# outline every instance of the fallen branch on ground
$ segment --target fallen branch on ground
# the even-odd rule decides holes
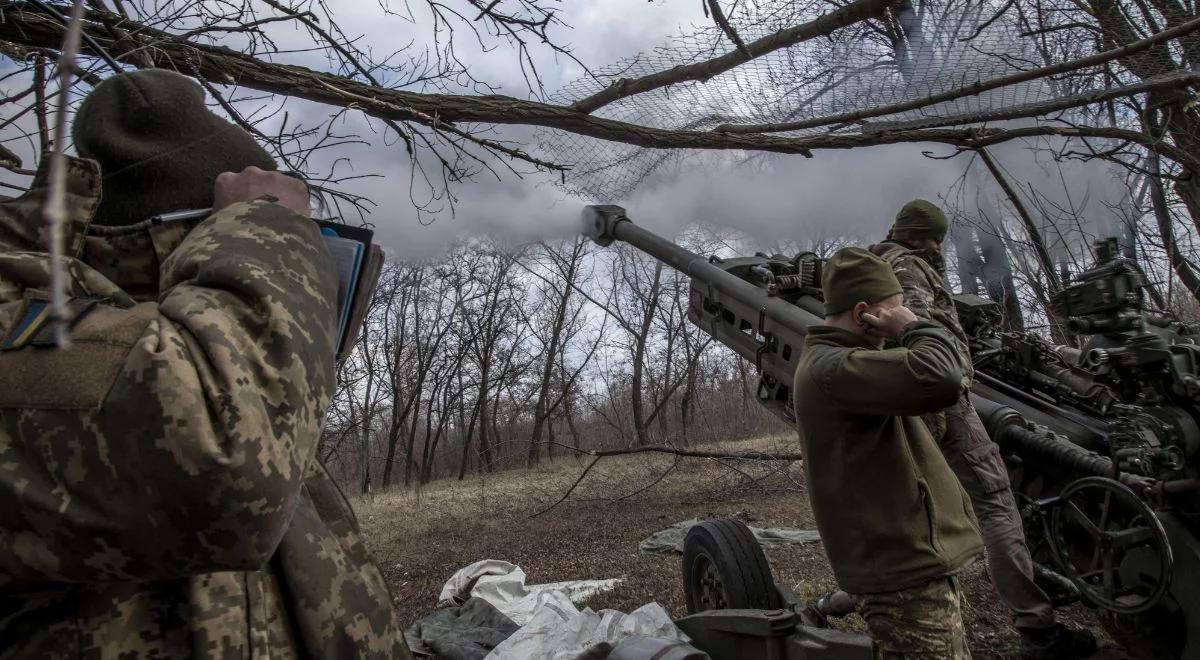
[[[769,461],[785,461],[790,462],[803,460],[802,454],[798,453],[749,452],[697,450],[677,447],[663,444],[614,449],[584,450],[566,444],[555,442],[548,442],[544,444],[562,447],[581,454],[593,457],[578,477],[560,498],[548,506],[530,515],[529,519],[535,518],[555,508],[567,499],[576,489],[595,465],[605,457],[646,453],[660,453],[683,457],[725,460],[735,460],[764,462]]]

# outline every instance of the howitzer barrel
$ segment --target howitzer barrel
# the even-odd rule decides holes
[[[808,271],[804,278],[799,268],[789,263],[796,274],[775,278],[768,268],[758,268],[771,260],[735,259],[715,263],[631,222],[620,206],[588,206],[583,211],[584,232],[599,245],[606,246],[617,240],[623,241],[684,274],[691,279],[688,319],[715,339],[755,365],[760,373],[758,396],[759,402],[788,422],[794,421],[791,410],[791,387],[804,340],[809,328],[822,323],[820,300],[796,291],[794,286],[804,279],[811,288],[816,271]],[[764,280],[761,286],[730,271],[747,267],[756,280]],[[777,296],[783,286],[791,289],[790,301]]]
[[[1080,476],[1092,476],[1113,477],[1114,467],[1111,460],[1061,438],[1046,430],[1039,431],[1029,428],[1025,419],[1014,409],[978,395],[972,395],[972,402],[992,439],[1008,453],[1013,453],[1028,459],[1039,458],[1041,464],[1058,466]]]
[[[799,335],[805,335],[809,327],[822,323],[821,318],[786,301],[769,296],[764,289],[730,274],[714,265],[707,259],[633,223],[622,207],[613,205],[586,206],[583,212],[584,233],[599,245],[606,246],[617,240],[625,242],[663,262],[697,282],[707,285],[717,293],[744,301],[752,300],[778,324]]]

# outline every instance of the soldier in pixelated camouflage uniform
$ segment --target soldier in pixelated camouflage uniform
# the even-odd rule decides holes
[[[83,102],[73,130],[80,158],[68,162],[65,246],[71,344],[54,348],[46,301],[50,287],[48,236],[39,212],[46,196],[46,167],[41,168],[26,195],[0,203],[0,552],[0,658],[403,658],[408,657],[383,576],[368,555],[349,504],[314,453],[333,390],[336,275],[315,223],[308,219],[304,184],[274,172],[274,161],[242,130],[208,112],[199,85],[170,71],[145,71],[107,79]],[[206,219],[183,222],[140,222],[165,211],[211,206],[218,209]],[[287,192],[253,199],[255,189]]]
[[[948,330],[965,365],[963,394],[955,403],[941,412],[923,416],[951,467],[970,496],[984,540],[989,571],[998,594],[1013,613],[1021,639],[1022,658],[1029,660],[1087,657],[1095,652],[1095,640],[1089,632],[1069,630],[1056,622],[1050,598],[1035,584],[1032,562],[1005,465],[997,445],[989,437],[967,394],[974,376],[965,333],[959,321],[953,300],[943,281],[944,263],[939,248],[950,227],[944,213],[935,205],[919,198],[904,205],[897,215],[887,240],[868,249],[890,264],[904,291],[904,304],[918,316]]]
[[[795,375],[794,401],[812,507],[824,546],[840,588],[856,596],[858,612],[866,619],[878,658],[969,659],[955,575],[979,556],[982,546],[968,498],[919,415],[944,408],[959,397],[964,369],[950,333],[902,307],[903,290],[888,264],[861,248],[845,248],[825,263],[822,279],[826,315],[823,324],[809,329]],[[885,339],[897,342],[897,347],[883,349]]]

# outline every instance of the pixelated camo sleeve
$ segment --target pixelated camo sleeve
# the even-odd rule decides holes
[[[334,386],[333,335],[336,277],[315,224],[277,205],[261,201],[230,206],[201,223],[163,263],[160,299],[130,308],[102,305],[80,322],[72,349],[13,351],[0,359],[28,374],[29,389],[9,395],[0,409],[0,487],[7,501],[0,509],[0,582],[153,580],[230,570],[256,570],[268,561],[291,519]],[[83,389],[45,384],[80,382]],[[88,402],[89,392],[102,397]]]

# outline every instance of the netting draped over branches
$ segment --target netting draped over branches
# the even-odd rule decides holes
[[[594,111],[594,115],[661,129],[799,137],[870,134],[950,126],[963,127],[1021,118],[1035,118],[1027,121],[1113,125],[1136,124],[1127,107],[1116,107],[1112,101],[1155,89],[1184,87],[1199,75],[1181,45],[1168,37],[1190,34],[1197,25],[1154,25],[1123,40],[1066,0],[1031,3],[966,0],[921,0],[887,8],[881,18],[858,22],[829,35],[763,54],[708,79],[679,83],[614,100]],[[624,198],[652,171],[685,156],[678,150],[649,149],[546,128],[538,136],[544,158],[573,167],[563,183],[568,190],[599,201]],[[735,48],[726,31],[716,25],[684,33],[666,46],[619,61],[565,86],[552,100],[567,106],[648,75],[703,61]],[[829,4],[802,0],[743,0],[732,4],[727,25],[748,44],[828,12]],[[1135,52],[1137,71],[1130,71],[1117,56]],[[1111,116],[1097,123],[1099,113]]]
[[[282,162],[361,211],[363,173],[341,154],[357,147],[408,155],[408,194],[421,220],[448,214],[457,188],[477,175],[516,178],[532,169],[561,175],[565,188],[596,200],[617,201],[651,174],[700,151],[737,164],[755,153],[805,154],[902,143],[940,144],[936,156],[972,159],[962,196],[1000,199],[994,214],[970,199],[963,209],[1006,246],[1028,241],[1038,253],[1055,251],[1057,215],[1077,224],[1083,207],[1070,197],[1027,188],[1031,178],[1060,178],[1064,190],[1069,177],[1014,167],[1002,144],[1036,153],[1043,162],[1104,161],[1117,166],[1123,216],[1133,219],[1156,214],[1151,229],[1186,221],[1173,235],[1151,231],[1160,249],[1173,256],[1190,247],[1200,210],[1200,122],[1190,90],[1200,79],[1200,21],[1191,0],[750,0],[705,0],[711,22],[688,30],[668,46],[598,69],[547,97],[530,53],[538,49],[575,61],[551,28],[567,10],[558,0],[472,0],[364,3],[349,10],[321,0],[239,0],[235,2],[86,0],[83,63],[104,49],[124,67],[172,68],[199,79],[222,110],[272,148]],[[35,154],[47,144],[44,109],[52,100],[41,81],[63,42],[64,26],[20,0],[0,0],[0,52],[19,64],[0,104],[0,125]],[[460,46],[478,38],[483,58],[498,44],[508,44],[528,85],[505,96],[457,55]],[[337,20],[408,19],[421,7],[432,38],[386,50]],[[534,126],[540,131],[533,146],[504,129],[508,125]],[[82,73],[78,93],[108,74],[100,65]],[[1171,256],[1176,275],[1200,283],[1190,264]],[[1056,279],[1044,258],[1034,270],[1052,291]],[[17,173],[21,158],[0,151],[0,166]],[[656,7],[637,2],[646,13],[626,20],[653,20]],[[994,167],[984,169],[984,150],[996,147]],[[305,123],[290,112],[298,104],[308,111]]]

